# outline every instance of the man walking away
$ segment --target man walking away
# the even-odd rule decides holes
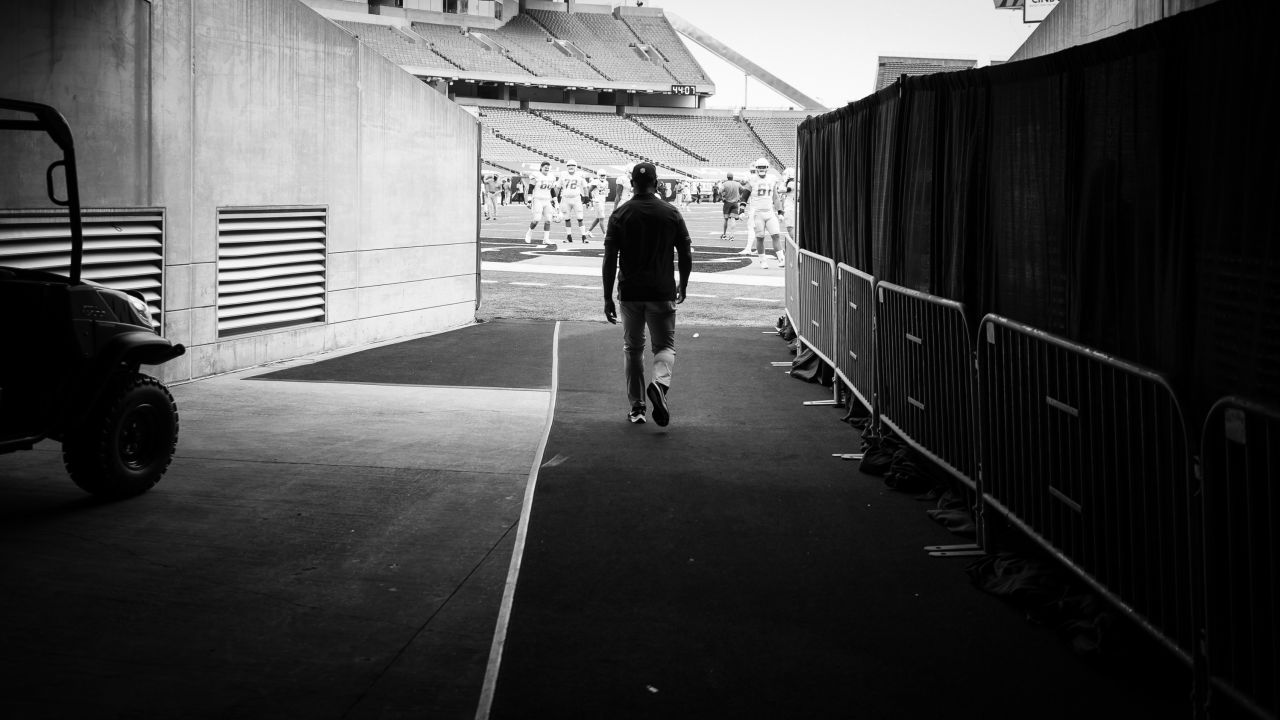
[[[630,410],[628,418],[631,423],[645,423],[646,397],[651,404],[654,421],[661,427],[670,422],[667,400],[675,358],[676,305],[684,302],[692,264],[690,235],[680,210],[657,197],[657,174],[654,164],[643,162],[634,167],[630,179],[635,195],[613,213],[606,232],[603,268],[604,311],[607,321],[616,324],[619,313],[613,298],[614,284],[621,266],[618,294],[623,319],[625,376]],[[653,352],[652,380],[646,387],[644,357],[646,327]],[[674,279],[674,255],[678,255],[679,282]]]

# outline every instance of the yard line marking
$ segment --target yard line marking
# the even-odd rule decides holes
[[[763,302],[776,303],[780,303],[781,300],[769,298],[743,297],[735,297],[734,300],[750,301]]]
[[[499,281],[493,280],[488,280],[482,279],[481,282],[483,284],[498,284]]]
[[[548,283],[524,282],[513,282],[508,283],[511,285],[530,286],[540,287],[544,287],[548,285]]]
[[[690,293],[686,293],[686,297],[704,298],[713,299],[719,296],[713,295],[702,294]]]

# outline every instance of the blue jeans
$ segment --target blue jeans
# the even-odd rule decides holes
[[[624,333],[625,370],[628,399],[633,407],[646,405],[644,352],[646,343],[645,334],[646,326],[653,348],[653,357],[652,379],[669,388],[676,354],[675,346],[676,306],[675,301],[621,301],[619,304]]]

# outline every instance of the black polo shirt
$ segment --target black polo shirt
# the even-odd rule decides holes
[[[611,217],[605,239],[605,253],[618,253],[618,291],[620,301],[671,301],[676,299],[675,257],[677,252],[687,262],[691,263],[691,239],[683,216],[677,208],[654,194],[643,194],[634,196],[615,210]]]

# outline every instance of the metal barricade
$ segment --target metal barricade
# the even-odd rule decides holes
[[[868,410],[874,410],[875,386],[874,335],[874,277],[844,263],[836,265],[836,309],[835,372]]]
[[[798,250],[796,264],[799,317],[794,318],[795,331],[809,347],[830,366],[834,367],[836,325],[834,317],[835,293],[835,266],[832,260],[805,250]]]
[[[902,436],[911,445],[972,489],[977,490],[975,421],[973,398],[975,381],[969,334],[963,307],[960,303],[884,282],[875,284],[877,301],[875,312],[876,333],[877,409],[881,421]]]
[[[1048,550],[1120,609],[1189,663],[1194,645],[1194,582],[1197,557],[1192,555],[1189,457],[1185,421],[1167,381],[1156,373],[1018,323],[989,314],[980,326],[978,350],[983,508],[989,525],[993,510]]]
[[[785,261],[784,274],[785,290],[785,309],[793,328],[798,330],[799,311],[799,296],[798,247],[795,241],[790,236],[783,238],[783,249]]]
[[[1280,718],[1280,576],[1280,411],[1236,398],[1226,398],[1215,404],[1209,413],[1201,438],[1203,535],[1205,558],[1205,649],[1210,687],[1209,710],[1222,704],[1219,693],[1260,718]]]

